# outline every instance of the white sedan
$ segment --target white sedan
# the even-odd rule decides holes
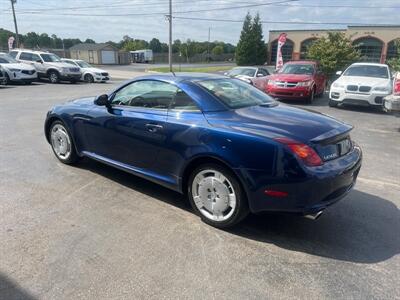
[[[0,53],[0,65],[3,71],[6,83],[9,84],[12,82],[23,82],[30,85],[33,81],[37,81],[38,76],[35,68],[30,65],[16,61],[14,58],[4,53]]]
[[[334,107],[342,103],[344,104],[368,106],[383,106],[383,99],[392,92],[392,80],[391,73],[388,66],[385,64],[371,63],[356,63],[349,66],[342,74],[339,70],[336,74],[341,76],[331,85],[329,96],[329,106]]]
[[[108,72],[104,70],[96,68],[92,66],[86,62],[82,60],[70,59],[62,59],[63,62],[76,66],[80,67],[82,72],[82,76],[81,80],[82,80],[89,83],[98,82],[105,82],[111,79]]]

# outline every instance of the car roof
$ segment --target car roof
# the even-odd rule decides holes
[[[386,64],[377,63],[363,62],[357,62],[359,63],[354,63],[350,66],[357,65],[364,65],[375,66],[388,67],[388,65]]]
[[[296,60],[294,61],[289,61],[284,64],[317,64],[317,61],[311,60]]]
[[[41,51],[37,50],[23,49],[13,49],[10,51],[15,51],[26,52],[38,54],[54,54],[51,52]]]
[[[135,80],[151,79],[152,80],[160,80],[172,82],[179,82],[188,80],[189,81],[196,81],[208,79],[225,79],[228,77],[222,75],[205,73],[193,73],[181,72],[177,72],[175,73],[155,74],[142,76],[140,77],[136,77]]]
[[[260,67],[250,66],[241,66],[237,67],[232,68],[234,69],[257,69]]]

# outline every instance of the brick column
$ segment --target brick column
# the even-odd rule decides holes
[[[385,63],[386,58],[387,54],[388,43],[384,43],[382,48],[381,59],[380,58],[380,63]]]

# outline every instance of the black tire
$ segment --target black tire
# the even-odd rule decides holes
[[[307,102],[308,104],[312,104],[315,98],[315,95],[316,91],[315,86],[314,86],[311,91],[311,93],[309,97],[307,98]]]
[[[76,84],[77,82],[77,80],[73,79],[74,80],[70,80],[71,85],[72,84]]]
[[[53,70],[48,72],[48,76],[50,83],[57,84],[55,83],[59,83],[60,80],[59,75],[57,71],[56,71]]]
[[[73,139],[72,139],[71,135],[68,130],[64,123],[58,120],[57,120],[53,122],[49,128],[49,132],[48,133],[50,144],[54,153],[58,160],[65,164],[73,164],[77,162],[80,158],[77,154]],[[52,132],[55,127],[56,126],[60,126],[64,128],[65,132],[68,136],[70,143],[70,153],[67,157],[63,158],[58,155],[54,148],[53,142],[52,139]]]
[[[90,74],[86,74],[84,77],[85,82],[90,83],[94,83],[94,77]]]
[[[231,227],[235,225],[244,219],[249,213],[248,202],[244,191],[239,181],[232,171],[220,165],[213,163],[204,164],[197,167],[193,170],[188,179],[187,184],[188,197],[191,205],[196,214],[202,219],[202,221],[214,227],[221,228],[227,228]],[[223,174],[223,176],[227,178],[232,186],[236,197],[236,204],[232,214],[228,219],[221,221],[216,221],[206,217],[198,208],[195,203],[193,196],[192,186],[196,175],[206,170],[214,170]]]
[[[337,107],[339,103],[336,101],[330,99],[328,103],[329,107]]]
[[[5,77],[5,83],[6,85],[10,85],[12,82],[10,79],[9,75],[5,72],[4,71]]]

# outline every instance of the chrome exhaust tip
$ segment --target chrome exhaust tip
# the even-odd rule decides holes
[[[322,210],[314,214],[312,214],[304,215],[304,217],[308,219],[314,220],[318,219],[322,214],[323,212]]]

